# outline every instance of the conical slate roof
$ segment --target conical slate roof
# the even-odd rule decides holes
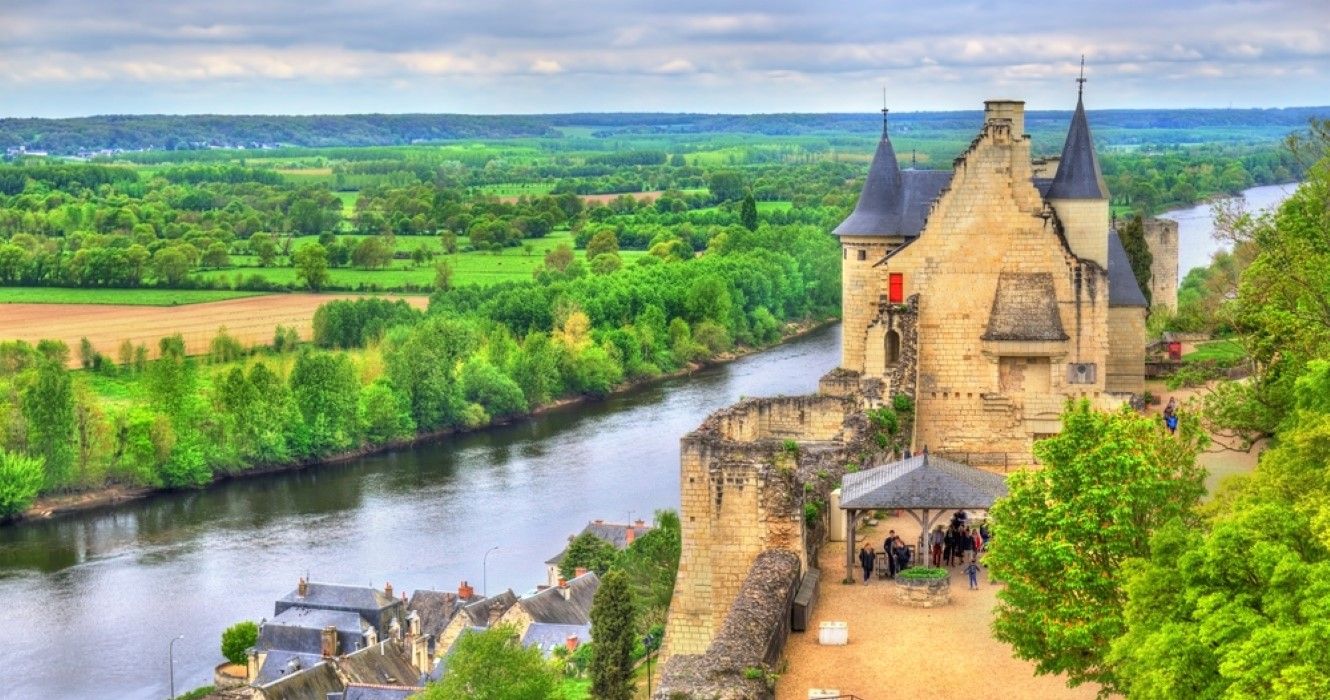
[[[1109,307],[1147,307],[1148,303],[1140,288],[1125,248],[1116,229],[1110,229],[1108,236],[1108,263]]]
[[[1081,97],[1078,94],[1078,100],[1054,179],[1046,195],[1047,199],[1108,199],[1108,192],[1102,177]]]
[[[910,170],[902,172],[888,134],[887,123],[884,115],[883,131],[854,211],[833,231],[835,235],[885,236],[890,235],[917,236],[921,230],[930,205],[950,181],[952,173],[948,171]]]
[[[871,509],[914,508],[949,509],[990,508],[996,500],[1008,493],[1005,477],[928,454],[923,454],[845,476],[842,481],[842,509]]]

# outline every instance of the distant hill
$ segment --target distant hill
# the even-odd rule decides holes
[[[463,139],[495,139],[560,135],[560,127],[591,127],[593,136],[624,134],[754,133],[772,136],[836,133],[871,133],[880,128],[880,116],[869,113],[785,114],[577,113],[542,115],[383,114],[280,116],[250,115],[112,115],[62,119],[0,118],[0,148],[39,150],[61,155],[110,149],[139,150],[149,149],[184,150],[217,147],[301,146],[305,147],[380,146]],[[1310,116],[1330,117],[1330,106],[1271,109],[1106,110],[1090,112],[1097,134],[1107,134],[1106,141],[1119,141],[1114,130],[1250,129],[1264,137],[1303,127]],[[893,130],[972,130],[981,118],[978,111],[892,113]],[[1070,111],[1034,111],[1027,114],[1027,128],[1031,133],[1065,130]]]

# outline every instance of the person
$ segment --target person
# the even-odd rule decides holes
[[[973,549],[973,560],[977,560],[984,549],[984,541],[978,528],[972,529]]]
[[[968,527],[964,527],[959,531],[960,547],[960,563],[964,563],[968,561],[973,561],[974,545],[973,538]]]
[[[903,540],[897,537],[895,541],[895,548],[893,551],[896,567],[896,571],[902,571],[909,567],[910,563],[910,553],[908,548],[905,544]]]
[[[941,525],[937,525],[934,531],[930,534],[931,566],[936,567],[940,567],[944,550],[945,534]]]
[[[876,556],[871,545],[865,544],[861,549],[859,556],[860,563],[863,570],[864,585],[868,585]]]
[[[894,530],[890,530],[884,542],[884,556],[886,557],[888,570],[888,578],[894,578],[898,570],[897,563],[897,559],[895,555],[895,548],[898,538]]]
[[[983,520],[980,525],[980,533],[985,549],[991,538],[991,531],[986,520]]]
[[[978,590],[978,584],[977,579],[980,569],[979,565],[975,561],[970,561],[964,569],[964,571],[968,577],[969,587],[972,590]]]
[[[1177,406],[1176,397],[1171,397],[1163,412],[1164,420],[1167,428],[1171,434],[1175,434],[1178,425]]]

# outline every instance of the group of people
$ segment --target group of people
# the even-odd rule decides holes
[[[890,530],[883,544],[883,554],[886,566],[885,570],[887,578],[894,578],[899,571],[909,567],[912,555],[910,549],[894,530]],[[872,545],[866,543],[861,549],[859,555],[859,561],[863,571],[864,584],[867,585],[876,564],[878,556]]]
[[[929,536],[931,559],[931,565],[935,567],[956,565],[976,561],[984,550],[991,536],[987,521],[980,523],[977,527],[969,525],[965,511],[958,511],[953,517],[949,526],[945,529],[939,524]]]

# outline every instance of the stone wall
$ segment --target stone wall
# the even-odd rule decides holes
[[[792,553],[803,567],[810,549],[804,517],[804,500],[830,490],[842,474],[850,451],[860,449],[866,425],[854,397],[806,396],[747,400],[711,415],[697,430],[681,439],[681,521],[683,550],[667,625],[664,655],[701,654],[712,643],[756,558],[762,552],[775,549]],[[791,451],[789,440],[799,446]]]
[[[802,566],[799,558],[789,551],[772,549],[758,555],[727,613],[717,635],[703,653],[673,655],[662,666],[660,683],[652,697],[661,700],[687,698],[693,700],[749,700],[775,697],[768,676],[779,660],[789,631],[789,611],[801,577]]]
[[[874,266],[891,250],[897,247],[903,240],[899,237],[877,236],[843,236],[841,240],[843,257],[842,266],[842,368],[859,372],[864,372],[865,331],[875,315],[879,299],[886,294],[879,269]]]
[[[1109,330],[1110,350],[1107,366],[1106,391],[1140,395],[1144,393],[1144,379],[1145,347],[1142,340],[1145,336],[1146,309],[1137,307],[1118,307],[1109,310]]]
[[[1177,293],[1179,280],[1178,259],[1179,253],[1178,222],[1162,219],[1149,218],[1144,220],[1144,237],[1153,257],[1150,286],[1152,305],[1166,308],[1174,312],[1177,308]]]

